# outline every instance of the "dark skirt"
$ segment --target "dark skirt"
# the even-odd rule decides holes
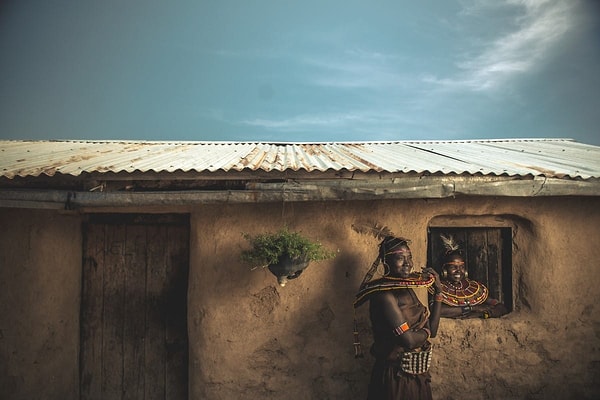
[[[406,374],[401,370],[398,362],[392,362],[384,360],[376,360],[372,372],[368,390],[368,400],[402,400],[406,399],[415,400],[432,400],[431,379],[429,372],[417,375]]]

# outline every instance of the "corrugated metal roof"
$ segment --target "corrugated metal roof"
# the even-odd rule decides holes
[[[8,178],[60,174],[77,176],[83,173],[128,172],[199,172],[259,170],[266,171],[306,170],[311,171],[411,172],[420,173],[503,175],[510,176],[542,176],[556,178],[600,178],[600,147],[576,142],[569,139],[506,139],[502,140],[362,142],[304,143],[183,142],[149,141],[18,141],[12,140],[0,141],[0,175]]]

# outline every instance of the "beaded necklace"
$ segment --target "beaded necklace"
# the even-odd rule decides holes
[[[472,306],[484,303],[488,297],[488,290],[486,286],[476,281],[464,278],[461,282],[460,288],[454,285],[443,281],[440,282],[442,287],[441,298],[442,296],[442,302],[450,306]]]
[[[381,291],[403,289],[420,288],[422,287],[427,288],[431,287],[434,282],[434,277],[431,275],[427,275],[419,273],[413,273],[408,278],[390,277],[385,277],[368,282],[356,295],[354,303],[355,308],[359,306],[365,302],[371,294]]]

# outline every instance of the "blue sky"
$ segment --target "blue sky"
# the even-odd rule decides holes
[[[168,1],[146,0],[20,0],[4,0],[0,6],[0,139],[124,139],[169,140],[296,141],[308,142],[339,141],[560,137],[600,146],[600,0],[466,0],[408,1],[300,0],[200,0]]]

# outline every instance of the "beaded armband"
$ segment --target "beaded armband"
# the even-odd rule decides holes
[[[399,326],[394,329],[394,334],[397,336],[399,336],[409,330],[409,326],[407,322],[404,322]]]

